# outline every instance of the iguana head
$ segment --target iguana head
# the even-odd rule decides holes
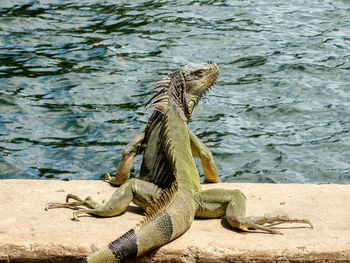
[[[214,85],[217,78],[219,74],[219,68],[216,64],[209,61],[210,62],[197,64],[198,63],[192,63],[185,66],[181,69],[185,81],[185,85],[183,101],[183,107],[186,117],[190,118],[192,114],[195,107],[206,92]]]
[[[155,106],[155,110],[159,111],[165,114],[169,106],[173,106],[185,121],[189,121],[192,115],[194,109],[202,97],[214,85],[219,73],[219,67],[213,62],[210,61],[206,63],[191,63],[178,70],[171,73],[168,77],[154,83],[157,88],[163,88],[154,95],[146,105],[145,110],[146,110],[151,106]]]

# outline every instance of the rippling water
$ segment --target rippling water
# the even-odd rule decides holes
[[[162,1],[42,0],[38,1],[0,0],[0,178],[31,178],[96,179],[106,171],[112,172],[119,162],[123,148],[146,124],[149,113],[143,113],[144,104],[152,94],[149,83],[188,63],[212,60],[222,68],[217,87],[207,95],[198,107],[190,127],[211,149],[217,164],[221,180],[247,182],[350,183],[350,1],[331,0],[309,1],[248,0],[242,1]],[[137,174],[140,161],[138,157],[133,172]]]

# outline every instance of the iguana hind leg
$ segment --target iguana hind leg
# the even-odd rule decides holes
[[[58,208],[73,208],[81,206],[87,207],[89,209],[81,209],[73,213],[75,220],[80,214],[87,213],[105,217],[119,215],[127,208],[131,201],[132,201],[139,206],[144,209],[145,209],[158,197],[161,192],[160,188],[154,184],[134,178],[129,180],[116,190],[110,199],[101,203],[96,202],[91,199],[91,197],[88,197],[84,200],[72,194],[68,194],[66,198],[66,203],[48,203],[45,209]],[[74,202],[69,202],[69,199],[74,199]]]
[[[310,221],[306,219],[292,219],[286,216],[275,216],[253,217],[246,217],[246,199],[243,193],[238,190],[215,189],[211,189],[199,193],[195,198],[197,205],[196,217],[216,218],[225,216],[230,225],[234,228],[249,232],[249,229],[262,230],[262,231],[274,234],[282,234],[281,232],[266,226],[261,226],[266,223],[284,222],[293,223],[304,223],[309,224],[312,229],[312,225]]]

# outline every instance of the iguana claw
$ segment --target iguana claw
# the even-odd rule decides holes
[[[74,221],[80,221],[77,216],[77,212],[73,212],[73,215]]]
[[[112,182],[112,178],[108,172],[104,174],[104,181],[110,183]]]

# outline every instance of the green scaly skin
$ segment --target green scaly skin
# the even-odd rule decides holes
[[[211,152],[188,128],[187,124],[193,112],[194,108],[207,90],[214,84],[219,73],[219,67],[211,62],[199,64],[190,64],[171,74],[166,78],[154,84],[159,88],[163,88],[149,101],[148,106],[155,106],[155,110],[150,119],[146,129],[134,138],[125,149],[115,177],[112,179],[107,173],[106,177],[111,184],[120,185],[108,202],[98,203],[94,201],[89,197],[83,200],[76,196],[69,194],[65,203],[48,203],[47,208],[87,206],[74,214],[75,219],[84,212],[101,216],[113,216],[118,215],[124,211],[131,201],[146,210],[146,216],[143,222],[114,241],[82,261],[92,263],[101,262],[122,262],[126,260],[143,254],[176,238],[185,232],[190,226],[195,217],[208,218],[219,218],[225,216],[230,225],[234,228],[246,231],[253,229],[260,230],[275,234],[282,233],[262,225],[266,223],[281,222],[295,222],[311,224],[307,219],[293,219],[279,216],[250,218],[245,216],[246,211],[244,194],[238,190],[215,189],[202,191],[200,185],[199,175],[192,155],[199,157],[203,168],[206,182],[219,182],[217,171]],[[140,179],[128,179],[131,166],[135,155],[143,152],[143,160],[140,172]],[[68,202],[73,198],[75,202]]]

